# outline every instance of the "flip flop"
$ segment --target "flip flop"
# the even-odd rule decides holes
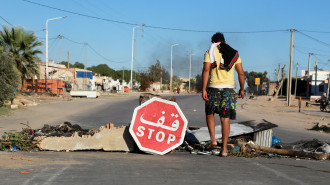
[[[216,149],[221,150],[221,147],[220,147],[216,145],[208,144],[210,145],[205,146],[204,151],[211,151]]]

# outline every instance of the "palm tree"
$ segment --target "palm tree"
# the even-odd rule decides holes
[[[36,48],[42,45],[42,44],[35,35],[34,33],[25,31],[23,27],[12,27],[11,29],[6,26],[3,26],[3,31],[0,30],[0,51],[7,51],[10,55],[15,60],[17,69],[20,73],[21,77],[21,84],[23,85],[24,81],[29,77],[33,79],[34,75],[38,75],[38,63],[40,60],[37,55],[43,52]]]

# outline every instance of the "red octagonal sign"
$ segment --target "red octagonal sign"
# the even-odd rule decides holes
[[[188,122],[178,105],[174,102],[158,98],[153,98],[139,106],[135,108],[130,126],[129,131],[139,148],[141,150],[148,153],[157,154],[163,155],[181,145],[184,139],[186,129]]]

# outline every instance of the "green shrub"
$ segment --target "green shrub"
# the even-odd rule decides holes
[[[0,101],[0,107],[3,106],[5,100],[9,100],[14,98],[14,89],[18,87],[19,81],[19,74],[17,70],[14,65],[15,65],[15,61],[6,53],[0,53]]]

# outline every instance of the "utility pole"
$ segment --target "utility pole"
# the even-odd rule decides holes
[[[162,65],[160,65],[161,71],[160,85],[160,90],[162,90]]]
[[[138,25],[134,27],[133,26],[132,41],[132,48],[131,63],[131,71],[130,84],[130,88],[132,92],[133,86],[133,75],[134,59],[134,50],[135,34],[135,29],[141,26],[145,26],[145,24],[141,24],[143,25]]]
[[[327,101],[329,97],[329,86],[330,78],[330,74],[329,72],[328,80],[327,93]]]
[[[124,86],[124,65],[123,68],[123,78],[122,83]]]
[[[290,106],[291,104],[291,95],[292,79],[292,58],[293,42],[293,35],[294,29],[290,29],[291,35],[290,47],[289,62],[288,72],[287,87],[287,105]]]
[[[85,49],[84,56],[84,66],[85,64],[84,69],[88,68],[87,67],[87,47],[88,43],[85,42],[84,45],[84,51]],[[84,82],[83,85],[83,90],[86,90],[87,88],[87,84],[85,80],[86,80],[87,76],[87,71],[84,71],[84,75],[85,73],[84,78],[85,78],[83,82]]]
[[[71,67],[70,66],[69,59],[69,50],[68,53],[68,67],[67,68]]]
[[[173,74],[173,70],[172,59],[172,55],[173,51],[172,51],[174,46],[180,45],[178,44],[174,44],[172,45],[171,46],[171,67],[170,72],[171,70],[170,79],[170,93],[172,93],[172,88]]]
[[[298,66],[298,62],[296,65],[296,73],[295,86],[295,90],[294,95],[296,98],[297,84],[297,76]]]
[[[315,65],[316,63],[315,68],[315,92],[314,90],[315,94],[314,94],[316,97],[317,93],[317,59],[316,61]]]
[[[189,89],[188,90],[190,94],[191,91],[191,61],[192,55],[194,55],[192,52],[190,55],[190,65],[189,78]]]
[[[309,53],[308,67],[307,80],[307,87],[306,94],[306,98],[308,98],[310,94],[309,92],[310,92],[309,88],[309,84],[310,70],[310,61],[312,53]]]
[[[59,36],[58,34],[59,42],[59,54],[58,63],[62,62],[61,61],[61,45],[63,36],[60,34]]]

